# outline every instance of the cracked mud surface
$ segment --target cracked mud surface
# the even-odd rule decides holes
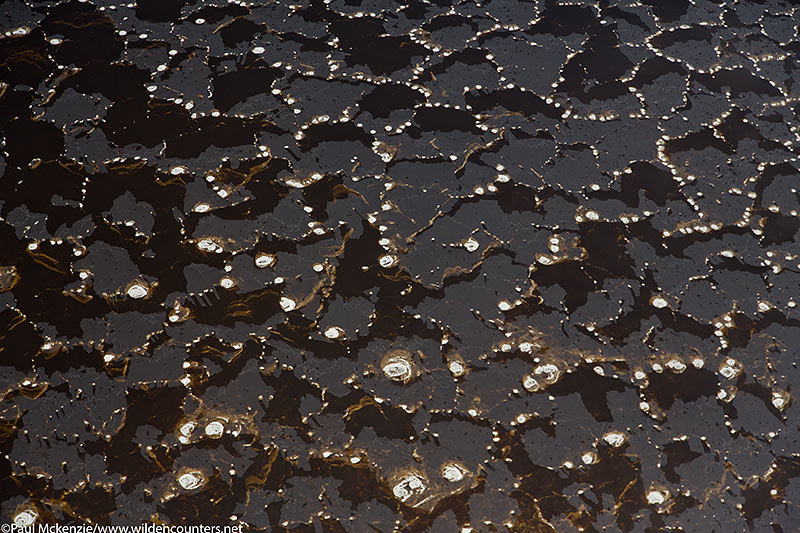
[[[501,0],[460,2],[347,0],[280,2],[141,0],[137,3],[12,0],[0,15],[0,121],[3,141],[0,165],[0,511],[2,522],[240,524],[253,531],[516,531],[797,531],[800,526],[800,409],[797,404],[800,282],[798,145],[800,130],[800,10],[790,2],[627,1],[593,3]]]

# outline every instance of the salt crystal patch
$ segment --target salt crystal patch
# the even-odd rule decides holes
[[[647,495],[647,500],[649,504],[654,505],[658,505],[663,504],[666,500],[666,495],[663,491],[657,490],[650,490]]]
[[[182,487],[187,490],[192,490],[197,488],[201,486],[205,483],[205,479],[202,473],[196,470],[187,472],[179,476],[178,481],[181,486]]]
[[[330,326],[325,330],[324,334],[326,338],[333,339],[337,339],[343,336],[344,332],[342,329],[336,326]]]
[[[658,296],[654,298],[653,297],[652,302],[651,302],[653,306],[659,309],[665,308],[668,304],[668,303],[663,297],[659,296]]]
[[[389,268],[397,264],[397,260],[396,256],[390,254],[387,254],[380,256],[379,261],[380,266],[384,268]]]
[[[399,480],[399,481],[393,488],[393,495],[402,502],[404,502],[414,495],[420,494],[425,491],[425,486],[422,478],[415,474],[408,474]]]
[[[139,299],[143,298],[148,295],[149,291],[146,287],[142,285],[137,283],[130,286],[127,290],[127,295],[135,299]]]
[[[265,268],[274,265],[276,261],[276,258],[273,254],[261,253],[255,256],[255,265],[259,268]]]
[[[608,444],[614,447],[619,447],[623,445],[626,440],[626,436],[621,432],[613,430],[608,432],[603,436],[603,440]]]
[[[292,299],[288,297],[284,296],[280,300],[280,305],[283,310],[287,312],[296,309],[296,302]]]
[[[449,370],[454,377],[459,377],[466,372],[466,366],[462,362],[457,360],[449,361],[448,368]]]
[[[411,377],[413,370],[411,362],[404,358],[398,356],[389,358],[384,364],[382,369],[385,375],[390,379],[394,381],[406,381]]]
[[[13,520],[13,524],[18,527],[27,527],[32,525],[36,520],[39,514],[33,510],[27,509],[29,510],[24,510],[14,516]]]
[[[205,434],[212,437],[217,437],[222,435],[224,431],[224,425],[219,421],[211,421],[205,428]]]
[[[442,470],[442,476],[448,481],[452,483],[460,481],[464,479],[466,473],[466,469],[460,465],[456,463],[449,463],[444,466]]]

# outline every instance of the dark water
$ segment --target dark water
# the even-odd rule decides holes
[[[2,522],[243,524],[247,530],[321,532],[799,531],[800,527],[800,411],[797,405],[800,279],[798,142],[800,138],[800,12],[793,2],[625,1],[620,2],[351,0],[276,2],[141,0],[137,3],[12,0],[0,8],[0,120],[3,137],[0,186],[0,493]]]

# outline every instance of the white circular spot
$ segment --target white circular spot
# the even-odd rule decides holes
[[[529,392],[535,392],[539,390],[540,386],[538,382],[534,377],[530,375],[525,375],[522,381],[523,387]]]
[[[661,490],[657,490],[653,489],[648,492],[647,496],[647,500],[649,504],[654,505],[659,505],[665,503],[667,494]]]
[[[222,435],[224,431],[224,425],[219,421],[216,420],[209,423],[205,428],[205,435],[212,437],[218,437]]]
[[[143,298],[147,296],[149,292],[147,288],[142,285],[137,283],[130,286],[127,291],[127,295],[135,299],[139,299]]]
[[[502,311],[507,311],[511,309],[511,305],[508,301],[504,300],[502,300],[497,303],[497,307]]]
[[[653,297],[652,302],[651,302],[653,306],[659,309],[665,308],[668,304],[668,303],[663,297],[659,296],[658,296],[654,298]]]
[[[201,250],[207,252],[221,252],[222,248],[213,240],[209,238],[203,238],[197,242],[197,247]]]
[[[379,262],[380,266],[384,268],[389,268],[394,266],[397,264],[397,260],[396,256],[389,254],[385,254],[379,257]]]
[[[413,367],[411,361],[401,355],[396,355],[387,358],[382,367],[384,373],[390,380],[405,382],[411,378],[413,373]]]
[[[210,205],[206,203],[200,202],[194,206],[193,211],[199,213],[204,213],[209,211],[211,207]]]
[[[220,281],[220,286],[221,286],[226,289],[230,289],[234,287],[235,283],[233,279],[229,277],[223,277]]]
[[[296,302],[291,298],[284,296],[280,300],[280,305],[283,310],[287,312],[296,309]]]
[[[603,439],[608,445],[615,447],[619,447],[623,445],[626,440],[625,434],[619,431],[612,430],[603,435]]]
[[[393,495],[402,502],[404,502],[414,495],[421,494],[426,489],[422,478],[415,474],[408,474],[402,478],[393,488]]]
[[[596,221],[599,220],[599,216],[597,212],[593,211],[587,211],[585,214],[586,218],[592,221]]]
[[[14,516],[13,521],[14,525],[20,527],[24,527],[31,526],[36,520],[39,514],[33,510],[29,509],[28,510],[24,510]]]
[[[179,476],[178,481],[182,488],[188,490],[192,490],[197,488],[201,486],[205,483],[205,478],[200,471],[193,470],[186,472]]]
[[[472,252],[476,251],[479,247],[479,242],[475,239],[471,237],[464,243],[464,247],[468,252]]]
[[[454,377],[460,377],[465,373],[467,369],[466,365],[462,362],[458,360],[453,360],[449,362],[448,367],[449,370]]]
[[[444,465],[442,469],[442,475],[447,481],[452,482],[457,482],[463,480],[467,472],[465,468],[459,464],[455,463],[449,463]]]
[[[333,339],[338,339],[344,335],[344,331],[342,328],[335,326],[330,326],[325,330],[324,334],[326,338]]]
[[[545,364],[536,367],[533,372],[537,375],[541,375],[544,374],[544,378],[547,383],[552,384],[558,380],[560,376],[560,372],[557,366],[553,364]]]
[[[272,254],[262,253],[258,253],[255,258],[255,265],[259,268],[264,268],[269,267],[275,264],[276,260],[276,256]]]
[[[786,408],[789,402],[789,397],[787,393],[780,391],[773,391],[771,402],[774,407],[779,410]]]
[[[688,366],[678,359],[672,359],[666,363],[666,366],[677,373],[683,372]]]
[[[183,424],[179,430],[182,436],[189,437],[194,430],[196,426],[197,425],[193,422],[188,422],[184,424]]]
[[[732,379],[738,374],[738,370],[734,366],[726,365],[721,366],[719,371],[721,375],[728,379]]]
[[[265,48],[260,46],[257,46],[253,48],[252,51],[254,54],[262,54],[265,52]]]
[[[590,452],[585,452],[581,457],[583,463],[588,465],[593,463],[596,462],[597,458],[596,454],[592,451],[588,451]]]

